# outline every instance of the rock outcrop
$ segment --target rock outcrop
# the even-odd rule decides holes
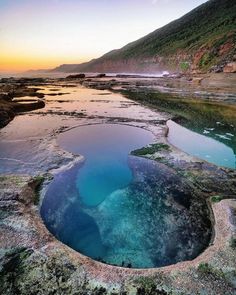
[[[227,73],[236,73],[236,62],[231,62],[233,63],[228,63],[224,68],[224,72]]]

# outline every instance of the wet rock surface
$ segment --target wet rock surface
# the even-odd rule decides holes
[[[45,103],[42,99],[44,96],[44,94],[38,92],[39,88],[30,88],[26,85],[32,85],[32,83],[41,83],[45,81],[42,79],[29,79],[25,78],[20,79],[8,78],[4,78],[0,80],[0,128],[2,128],[8,124],[18,113],[31,111],[36,109],[45,108]],[[12,100],[16,97],[26,97],[24,96],[36,97],[37,99],[28,102],[24,104]]]

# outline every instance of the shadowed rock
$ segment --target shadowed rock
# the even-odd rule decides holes
[[[85,78],[85,74],[77,74],[75,75],[70,75],[65,78],[67,79],[81,79]]]

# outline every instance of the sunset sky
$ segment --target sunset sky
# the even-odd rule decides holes
[[[119,48],[141,37],[183,15],[192,9],[207,1],[205,0],[93,0],[0,0],[0,71],[22,71],[30,69],[51,68],[63,63],[80,63],[98,57],[112,49]]]

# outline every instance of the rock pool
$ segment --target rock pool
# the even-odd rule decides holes
[[[230,145],[233,140],[235,141],[235,130],[232,126],[231,130],[232,128],[231,134],[227,128],[224,132],[217,130],[220,128],[211,127],[207,127],[203,129],[202,134],[200,133],[194,132],[178,124],[171,120],[170,119],[167,123],[169,130],[168,137],[168,141],[175,146],[184,151],[194,156],[217,165],[235,169],[236,167],[236,159],[235,146]],[[219,124],[224,126],[224,124],[219,122]]]
[[[204,199],[187,183],[170,168],[162,164],[146,159],[130,156],[130,152],[153,142],[154,136],[149,132],[143,129],[124,125],[108,124],[81,126],[58,135],[58,143],[64,149],[75,154],[80,154],[84,156],[84,161],[63,172],[55,175],[45,194],[41,208],[41,215],[48,229],[61,241],[77,251],[96,260],[118,266],[138,268],[153,268],[173,264],[180,261],[193,259],[206,248],[211,237],[211,226],[208,209]]]

